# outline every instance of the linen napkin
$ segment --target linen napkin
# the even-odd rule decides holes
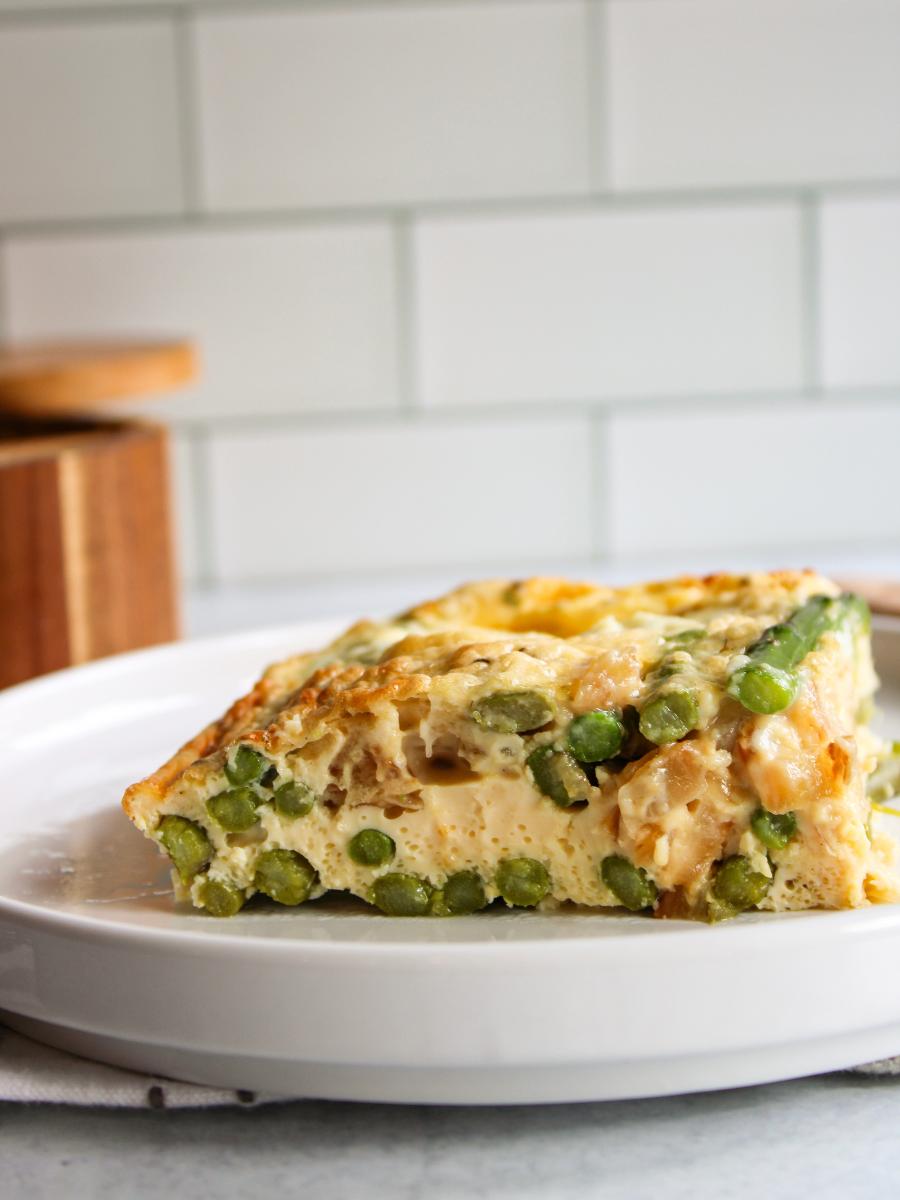
[[[0,1025],[0,1101],[39,1102],[91,1106],[161,1109],[196,1108],[234,1105],[250,1107],[288,1098],[259,1092],[222,1089],[178,1082],[98,1063],[37,1043]],[[852,1068],[854,1072],[869,1075],[900,1075],[900,1060],[898,1056]]]
[[[249,1107],[284,1098],[250,1091],[223,1089],[179,1082],[95,1062],[36,1042],[0,1024],[0,1101],[37,1102],[91,1106],[159,1109],[211,1107],[233,1105]]]

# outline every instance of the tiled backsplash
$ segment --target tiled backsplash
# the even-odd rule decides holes
[[[0,0],[0,334],[11,337],[168,332],[195,335],[203,351],[203,380],[189,394],[153,405],[173,422],[182,541],[188,574],[208,583],[414,566],[494,569],[667,551],[799,550],[862,543],[891,547],[900,537],[896,482],[900,408],[900,0],[284,0],[280,3]]]

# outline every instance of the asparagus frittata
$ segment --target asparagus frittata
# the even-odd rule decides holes
[[[749,909],[845,908],[899,898],[889,842],[872,829],[866,780],[879,763],[880,744],[865,725],[875,687],[866,604],[813,572],[687,577],[618,590],[548,578],[471,584],[386,622],[360,622],[321,652],[299,655],[270,667],[251,691],[147,779],[128,788],[123,804],[129,816],[171,858],[177,891],[217,917],[235,914],[256,892],[293,906],[332,890],[351,892],[390,915],[448,915],[478,911],[497,899],[515,907],[573,903],[716,921]]]

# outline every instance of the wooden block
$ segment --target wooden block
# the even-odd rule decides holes
[[[175,638],[178,634],[169,496],[167,431],[143,422],[44,427],[23,437],[23,429],[0,428],[0,687],[47,671]]]

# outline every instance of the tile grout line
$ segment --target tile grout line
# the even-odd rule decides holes
[[[813,192],[801,201],[800,211],[801,229],[801,302],[803,306],[803,375],[811,399],[820,399],[822,394],[822,339],[820,293],[821,273],[820,200]]]
[[[386,427],[407,422],[411,416],[432,426],[452,425],[474,421],[498,422],[524,419],[537,422],[572,416],[597,414],[601,419],[608,416],[626,414],[635,417],[681,414],[687,419],[702,417],[711,413],[732,414],[749,411],[767,412],[785,405],[807,403],[814,395],[806,387],[752,393],[676,394],[627,397],[583,397],[568,400],[550,397],[537,401],[505,401],[483,404],[455,404],[406,409],[396,405],[336,410],[239,413],[208,413],[185,416],[166,412],[165,418],[177,430],[216,428],[233,434],[256,429],[339,430],[363,424]],[[895,406],[900,400],[900,383],[896,384],[823,390],[815,397],[825,407],[850,403]]]
[[[348,567],[297,572],[289,574],[267,573],[230,578],[223,584],[197,583],[189,586],[189,591],[239,588],[247,590],[325,585],[389,582],[399,574],[448,574],[472,576],[483,569],[516,573],[524,562],[522,555],[509,558],[433,560],[423,565],[415,563],[376,567]],[[589,568],[633,568],[642,573],[648,563],[658,562],[658,556],[663,554],[664,572],[678,573],[679,567],[669,551],[653,551],[644,550],[591,556],[541,556],[550,574],[555,569],[567,569],[573,565]],[[888,555],[895,550],[896,542],[886,536],[862,543],[852,538],[796,543],[789,542],[775,548],[778,554],[797,556],[813,549],[822,556],[859,552]],[[681,555],[692,557],[738,553],[762,558],[772,553],[772,543],[717,543],[687,550]]]
[[[407,413],[418,410],[422,407],[418,384],[418,334],[416,273],[412,221],[408,215],[402,214],[395,217],[391,225],[394,257],[394,313],[395,319],[396,397],[400,410]]]
[[[606,0],[583,0],[586,32],[585,47],[588,74],[586,92],[587,115],[586,132],[588,139],[588,177],[589,191],[593,195],[611,192],[612,166],[612,151],[610,97],[609,13]]]
[[[185,216],[201,215],[203,211],[203,191],[201,179],[202,146],[201,142],[199,98],[197,89],[195,19],[191,9],[172,9],[172,21],[174,45],[180,162],[182,178],[182,202]]]
[[[827,183],[789,184],[646,191],[599,191],[593,194],[489,197],[389,204],[369,204],[220,211],[204,210],[186,214],[138,214],[0,221],[0,232],[19,237],[116,235],[126,232],[139,236],[169,231],[182,232],[201,226],[223,231],[246,228],[287,228],[389,222],[401,215],[410,221],[431,217],[497,219],[526,215],[551,217],[580,214],[676,211],[711,208],[730,209],[777,204],[799,204],[813,196],[900,196],[900,177],[847,182],[843,184]]]

